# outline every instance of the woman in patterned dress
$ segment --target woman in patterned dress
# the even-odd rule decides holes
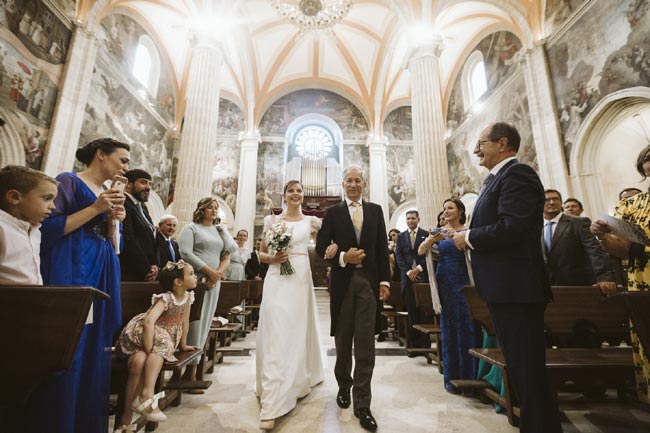
[[[117,343],[117,352],[128,357],[128,369],[129,373],[125,395],[125,408],[120,422],[122,426],[115,431],[127,431],[134,410],[149,421],[161,422],[166,420],[166,416],[157,407],[157,399],[163,395],[154,395],[154,387],[164,361],[176,362],[174,353],[179,344],[181,351],[197,350],[196,346],[188,346],[186,342],[189,326],[189,316],[195,293],[187,291],[196,287],[197,279],[192,266],[180,260],[176,263],[169,262],[161,271],[160,282],[161,288],[166,292],[152,295],[152,305],[147,311],[132,318],[122,331]]]
[[[650,247],[635,243],[612,234],[606,222],[598,220],[592,223],[590,230],[598,236],[603,246],[611,255],[621,258],[629,258],[630,264],[628,271],[628,291],[650,291]],[[614,216],[619,219],[640,225],[646,235],[650,238],[650,190],[620,201],[616,206]],[[646,404],[650,404],[650,367],[649,354],[650,348],[642,346],[632,325],[631,332],[638,398]],[[636,168],[644,181],[650,176],[650,144],[638,154]]]

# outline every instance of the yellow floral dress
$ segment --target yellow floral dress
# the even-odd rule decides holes
[[[646,235],[650,237],[650,192],[645,192],[621,201],[616,205],[614,217],[640,225],[644,231]],[[650,404],[650,362],[648,356],[648,352],[650,348],[643,348],[635,331],[633,325],[631,325],[631,338],[633,349],[633,353],[638,397],[640,401]],[[632,262],[628,271],[628,291],[650,291],[650,260],[646,263],[644,267],[640,268],[639,261],[635,260],[632,266]],[[646,256],[650,255],[650,247],[646,246],[645,251]]]
[[[156,353],[169,362],[174,362],[178,359],[173,355],[182,337],[183,322],[186,312],[194,301],[194,292],[186,292],[184,298],[180,301],[176,301],[172,292],[167,292],[153,295],[150,309],[158,302],[164,302],[165,309],[156,322],[154,327],[153,346],[152,353]],[[123,329],[116,346],[117,352],[129,356],[144,348],[143,337],[143,325],[147,312],[134,316]]]

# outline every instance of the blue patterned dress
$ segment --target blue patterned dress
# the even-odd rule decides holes
[[[47,380],[34,397],[32,412],[38,412],[29,422],[42,423],[35,431],[54,433],[105,433],[108,429],[111,353],[112,340],[121,325],[120,264],[114,248],[107,236],[107,213],[102,213],[71,233],[64,235],[67,217],[93,204],[96,200],[95,193],[74,173],[63,173],[56,177],[59,183],[58,194],[55,201],[56,209],[42,224],[41,269],[45,285],[91,286],[110,295],[110,301],[95,301],[93,305],[93,322],[85,325],[71,369],[57,373]]]
[[[475,338],[475,327],[470,318],[467,304],[462,288],[469,284],[469,280],[464,253],[456,248],[453,239],[446,238],[438,243],[440,257],[436,272],[440,300],[442,305],[441,320],[442,355],[445,389],[450,392],[458,391],[448,382],[455,379],[470,380],[476,379],[476,360],[468,354],[468,349],[476,347]]]

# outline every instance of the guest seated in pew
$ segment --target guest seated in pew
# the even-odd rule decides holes
[[[205,346],[212,320],[216,310],[219,297],[220,286],[230,262],[230,254],[236,250],[237,246],[231,236],[225,228],[217,224],[219,210],[217,199],[213,197],[207,197],[200,200],[193,214],[193,222],[185,226],[181,232],[179,239],[179,244],[182,257],[197,270],[198,278],[206,283],[207,287],[202,306],[200,320],[190,322],[188,337],[188,342],[201,348]],[[188,369],[185,378],[192,381],[196,380],[196,373],[199,360],[197,359]],[[191,389],[189,393],[201,394],[205,391],[200,389]]]
[[[0,169],[0,284],[39,285],[43,283],[40,267],[41,222],[50,215],[55,208],[54,200],[58,192],[56,180],[38,171],[20,166],[10,165]]]
[[[627,287],[629,291],[650,291],[650,247],[646,246],[612,234],[609,226],[603,219],[592,222],[591,231],[598,236],[602,246],[612,255],[624,259],[629,258],[628,279]],[[632,223],[639,224],[646,236],[650,236],[650,227],[648,223],[650,216],[650,190],[619,201],[615,208],[614,217]],[[642,346],[637,334],[632,327],[631,332],[631,339],[634,350],[633,354],[636,370],[637,395],[640,401],[650,405],[650,348]],[[650,175],[650,144],[637,155],[636,168],[644,182]]]
[[[249,250],[245,246],[248,239],[248,230],[242,229],[237,232],[235,240],[238,248],[230,254],[230,266],[229,266],[224,279],[230,281],[242,281],[246,279],[245,267],[251,255]]]
[[[120,289],[120,265],[116,250],[119,245],[119,225],[125,216],[125,195],[116,190],[105,188],[104,184],[116,175],[124,175],[130,160],[129,145],[106,137],[90,142],[76,151],[76,158],[87,167],[79,173],[67,172],[57,176],[58,194],[55,200],[56,210],[42,224],[41,268],[45,285],[91,286],[110,295],[110,301],[95,301],[79,342],[72,367],[50,379],[34,397],[33,416],[28,417],[29,421],[38,425],[34,431],[51,433],[68,432],[103,433],[108,430],[108,417],[112,339],[122,324]]]
[[[191,346],[186,344],[189,325],[190,306],[194,301],[194,293],[187,291],[196,288],[197,278],[191,265],[181,260],[176,263],[170,262],[161,270],[160,285],[164,293],[152,295],[152,305],[147,312],[139,314],[130,320],[121,333],[116,346],[117,353],[128,357],[128,377],[125,394],[125,406],[121,421],[124,425],[115,431],[128,432],[130,422],[134,411],[149,421],[156,422],[166,421],[166,415],[158,409],[157,400],[164,396],[164,392],[154,395],[155,384],[165,361],[173,362],[177,360],[173,353],[180,346],[181,351],[198,350],[197,346]]]
[[[468,354],[468,349],[476,347],[476,330],[470,318],[467,303],[463,293],[462,288],[470,283],[465,256],[464,252],[456,248],[452,237],[454,233],[464,231],[466,218],[465,207],[460,199],[450,198],[443,203],[443,213],[446,223],[440,230],[432,232],[419,247],[418,254],[424,254],[437,243],[439,252],[439,261],[435,272],[442,309],[441,314],[442,359],[445,389],[452,394],[461,392],[449,382],[456,379],[471,380],[476,379],[476,363],[473,357]]]

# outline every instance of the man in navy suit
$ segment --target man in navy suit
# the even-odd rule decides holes
[[[520,135],[514,127],[505,123],[494,123],[484,128],[474,150],[480,164],[490,171],[475,205],[468,232],[454,234],[455,245],[460,249],[469,249],[475,285],[481,297],[487,301],[491,316],[508,369],[510,380],[520,406],[520,431],[530,433],[561,433],[556,397],[549,385],[545,365],[544,311],[550,296],[550,287],[545,270],[540,238],[544,205],[544,189],[538,176],[532,168],[517,161],[515,157],[520,145]]]
[[[159,269],[163,268],[168,262],[178,262],[181,258],[179,246],[176,240],[172,239],[178,224],[177,218],[173,215],[169,214],[165,214],[160,218],[156,238],[158,247],[159,265]]]
[[[429,282],[426,264],[426,255],[418,255],[418,248],[429,233],[419,227],[420,218],[417,210],[408,210],[405,215],[408,229],[400,233],[397,238],[395,252],[396,260],[401,271],[401,281],[402,297],[407,308],[409,325],[407,331],[410,348],[430,348],[430,337],[414,329],[413,325],[425,323],[422,314],[416,306],[412,284]],[[409,354],[410,357],[416,356]]]
[[[323,220],[322,227],[317,236],[316,251],[319,256],[324,257],[326,248],[333,242],[338,245],[339,256],[329,260],[331,267],[329,287],[330,293],[331,335],[335,337],[336,359],[334,371],[339,388],[336,400],[339,407],[346,408],[350,406],[350,388],[355,415],[364,429],[375,432],[377,424],[370,410],[371,396],[371,382],[375,361],[374,335],[381,331],[379,317],[383,301],[389,298],[390,275],[385,223],[382,210],[379,205],[362,200],[362,193],[366,186],[365,174],[359,166],[350,166],[343,171],[343,187],[346,197],[344,201],[327,209]],[[352,376],[352,356],[355,360]]]

